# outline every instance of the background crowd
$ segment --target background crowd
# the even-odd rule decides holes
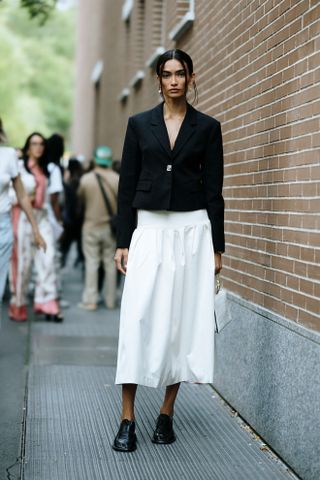
[[[66,264],[71,246],[75,244],[74,266],[83,266],[79,271],[84,280],[83,296],[78,308],[95,311],[99,302],[99,292],[103,290],[103,298],[106,307],[112,309],[117,306],[116,297],[117,275],[113,259],[115,248],[115,240],[112,228],[112,220],[116,213],[118,182],[117,163],[112,161],[112,150],[106,146],[96,147],[93,160],[87,161],[72,156],[68,158],[64,151],[64,138],[56,132],[47,139],[39,132],[33,132],[26,139],[23,147],[14,149],[8,146],[8,142],[2,122],[0,121],[0,284],[0,295],[1,303],[6,288],[9,298],[8,314],[11,320],[19,322],[27,321],[28,315],[28,300],[31,295],[33,302],[33,310],[37,317],[58,322],[63,322],[62,308],[69,305],[62,297],[63,268]]]

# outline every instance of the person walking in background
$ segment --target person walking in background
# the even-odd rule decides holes
[[[27,219],[31,226],[35,244],[39,248],[46,250],[46,244],[40,233],[34,216],[29,198],[24,188],[19,172],[18,159],[15,150],[5,145],[7,141],[1,118],[0,119],[0,310],[3,296],[13,245],[13,235],[11,213],[11,200],[9,194],[9,189],[11,181],[16,195],[19,206],[25,214]]]
[[[49,173],[48,184],[48,193],[50,201],[48,204],[48,213],[50,222],[53,229],[55,240],[58,241],[63,233],[62,220],[62,215],[60,203],[60,196],[63,192],[63,182],[61,164],[60,163],[64,153],[64,140],[62,136],[58,134],[53,134],[46,140],[46,154],[47,168]]]
[[[23,152],[22,181],[26,185],[34,183],[34,191],[30,192],[33,197],[32,203],[34,214],[39,226],[39,230],[47,245],[46,255],[40,251],[34,251],[30,230],[24,214],[18,205],[13,207],[14,245],[10,268],[10,281],[11,297],[9,309],[9,316],[12,320],[21,321],[27,321],[27,295],[32,265],[34,260],[36,276],[36,283],[34,299],[34,309],[36,313],[42,313],[46,315],[47,320],[52,319],[59,323],[63,320],[58,299],[57,282],[55,267],[55,248],[53,231],[49,219],[49,202],[48,183],[49,175],[45,153],[45,139],[39,132],[33,132],[26,140]]]
[[[64,231],[60,241],[61,257],[61,266],[64,267],[66,263],[67,257],[71,246],[73,242],[76,242],[77,248],[77,257],[75,261],[75,266],[79,263],[83,263],[84,260],[81,243],[81,236],[83,220],[83,214],[79,199],[77,194],[80,183],[80,180],[83,172],[82,165],[76,158],[70,158],[67,167],[64,172],[64,180],[63,184],[64,188],[64,201],[62,210],[62,214]]]
[[[62,286],[61,263],[61,257],[60,242],[63,235],[62,207],[63,193],[63,181],[61,161],[64,153],[64,138],[59,134],[55,133],[46,140],[46,150],[47,168],[49,173],[48,184],[48,194],[49,198],[48,207],[48,217],[53,231],[55,254],[54,252],[55,262],[55,267],[59,300],[61,308],[69,307],[69,302],[62,298]]]
[[[165,101],[152,109],[129,118],[123,151],[118,196],[118,231],[115,258],[117,268],[126,275],[121,307],[116,384],[122,384],[122,416],[119,430],[112,446],[117,451],[126,452],[134,450],[136,445],[134,402],[138,384],[153,387],[166,387],[165,397],[157,419],[152,441],[157,444],[168,444],[175,441],[173,418],[175,401],[181,382],[211,383],[213,379],[214,345],[214,277],[222,268],[221,255],[224,251],[224,201],[222,195],[223,173],[223,154],[221,128],[217,120],[194,109],[187,101],[188,90],[194,88],[195,100],[197,96],[192,58],[183,51],[174,48],[159,57],[156,68],[159,90]]]
[[[104,294],[104,300],[107,308],[112,309],[116,307],[116,269],[113,260],[114,252],[116,244],[110,223],[111,217],[109,209],[114,213],[116,212],[118,183],[119,176],[111,169],[112,163],[112,153],[109,147],[105,146],[100,146],[95,151],[94,158],[95,166],[93,170],[82,176],[78,193],[81,202],[84,210],[84,220],[82,232],[82,243],[85,260],[85,284],[82,299],[82,303],[79,304],[80,308],[88,310],[96,310],[98,301],[98,273],[100,262],[103,262],[105,275]]]

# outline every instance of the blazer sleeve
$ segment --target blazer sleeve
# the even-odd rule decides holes
[[[222,195],[223,181],[223,150],[221,128],[219,121],[213,128],[210,134],[206,150],[204,165],[204,174],[203,178],[205,190],[208,215],[211,223],[213,244],[215,252],[225,252],[224,223],[224,200]]]
[[[117,248],[129,248],[130,243],[133,232],[136,226],[136,210],[132,206],[138,180],[141,169],[141,152],[139,147],[138,138],[134,128],[132,116],[130,117],[128,122],[122,154],[120,174],[118,194],[118,201],[117,238]]]

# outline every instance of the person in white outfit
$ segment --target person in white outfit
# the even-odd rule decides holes
[[[24,188],[20,175],[17,155],[14,149],[6,145],[7,140],[1,119],[0,120],[0,310],[9,267],[9,262],[11,257],[13,244],[13,234],[11,213],[12,201],[10,197],[10,187],[11,183],[15,192],[19,206],[25,214],[28,221],[31,225],[31,234],[33,234],[35,243],[38,248],[46,249],[46,244],[39,231],[32,209],[31,203],[27,193]]]
[[[223,174],[223,155],[221,127],[217,120],[194,109],[187,101],[188,90],[193,87],[196,100],[197,94],[192,58],[183,51],[174,48],[159,57],[156,69],[160,93],[165,101],[152,109],[129,118],[122,157],[118,196],[118,228],[115,261],[118,269],[126,275],[121,307],[116,383],[122,385],[122,416],[119,430],[112,446],[115,450],[123,452],[133,451],[136,447],[134,403],[138,384],[153,387],[166,387],[165,397],[158,416],[152,440],[155,444],[168,444],[176,440],[173,425],[174,405],[181,381],[211,383],[213,379],[214,341],[214,277],[222,268],[221,255],[224,251],[224,201],[222,196]]]
[[[46,255],[34,249],[29,227],[24,215],[18,206],[13,207],[13,217],[14,239],[13,254],[11,259],[9,272],[11,296],[9,308],[9,317],[15,321],[27,321],[27,295],[31,272],[31,268],[34,262],[36,278],[35,292],[33,306],[35,313],[45,315],[47,320],[53,320],[57,322],[63,321],[63,317],[58,299],[57,280],[55,265],[55,241],[52,227],[49,220],[49,208],[50,200],[48,188],[49,173],[45,155],[45,139],[39,132],[33,132],[26,140],[23,150],[23,166],[24,174],[21,179],[25,182],[33,180],[34,188],[32,204],[33,208],[33,213],[39,225],[39,230],[45,239],[47,246]]]

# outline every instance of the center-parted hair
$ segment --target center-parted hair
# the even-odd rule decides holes
[[[187,77],[193,75],[193,62],[190,56],[185,52],[179,49],[172,49],[163,53],[158,59],[156,66],[156,72],[160,80],[160,84],[161,94],[162,96],[162,77],[165,65],[167,61],[174,59],[180,62],[185,73],[186,82],[185,85],[185,94],[187,95],[188,88]],[[197,103],[198,99],[198,94],[197,87],[195,81],[193,83],[194,92],[194,96],[193,103]]]
[[[33,132],[26,139],[24,147],[22,148],[24,165],[26,170],[30,173],[32,173],[29,168],[28,165],[28,149],[29,151],[31,141],[33,136],[38,136],[42,139],[45,149],[43,154],[39,160],[38,164],[41,169],[46,176],[49,177],[48,164],[48,162],[46,154],[46,140],[44,136],[40,133],[38,132]]]

